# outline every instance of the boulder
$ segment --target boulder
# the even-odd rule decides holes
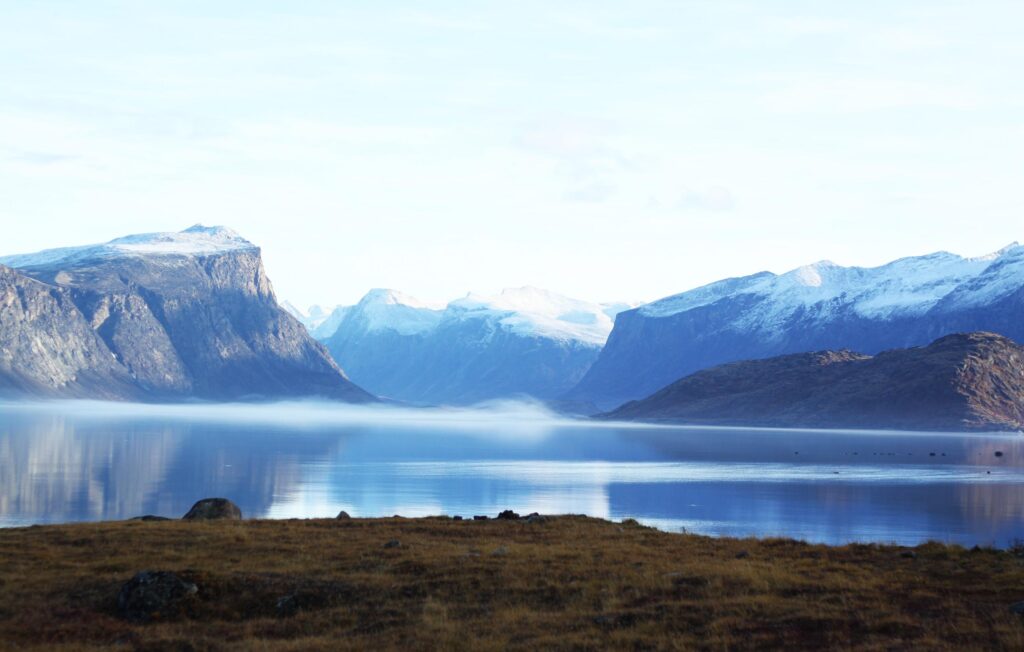
[[[497,515],[497,519],[502,520],[517,520],[521,517],[518,514],[511,510],[504,510]]]
[[[341,510],[336,517],[336,519],[341,520],[348,520],[352,517],[346,512],[347,511]]]
[[[118,610],[122,617],[133,622],[149,622],[157,620],[171,620],[182,616],[186,613],[187,607],[199,590],[195,584],[184,580],[174,573],[167,571],[147,571],[140,572],[122,586],[117,600]]]
[[[196,502],[189,511],[183,517],[184,520],[216,520],[221,519],[238,520],[242,519],[242,513],[238,506],[229,500],[224,498],[207,498]]]

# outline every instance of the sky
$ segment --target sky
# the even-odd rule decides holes
[[[353,303],[371,287],[390,287],[432,301],[529,284],[591,301],[649,301],[721,278],[768,270],[780,272],[821,259],[863,266],[940,250],[978,256],[1024,238],[1024,4],[1019,0],[860,2],[780,0],[437,2],[92,1],[0,1],[0,255],[97,242],[132,233],[181,230],[197,223],[227,225],[260,246],[278,296],[299,305]]]

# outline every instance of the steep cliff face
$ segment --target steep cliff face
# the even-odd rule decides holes
[[[142,394],[135,386],[129,373],[120,365],[75,305],[68,291],[41,283],[0,264],[0,392],[17,395],[29,395],[110,398],[139,398]]]
[[[1024,349],[1007,338],[989,332],[947,335],[927,346],[886,351],[873,357],[846,351],[822,351],[731,363],[700,371],[675,382],[644,399],[627,403],[604,417],[611,418],[730,425],[846,428],[850,427],[955,430],[1015,430],[1024,428]]]
[[[965,258],[944,252],[903,259],[875,268],[843,267],[824,261],[782,274],[763,273],[720,281],[619,314],[602,354],[577,387],[567,395],[574,399],[592,401],[607,409],[646,395],[687,374],[726,362],[816,350],[849,348],[871,354],[890,348],[922,345],[948,333],[985,330],[1024,341],[1024,247],[1013,245],[993,254],[977,258]]]
[[[318,396],[357,401],[372,400],[371,396],[347,380],[323,346],[313,340],[298,321],[278,306],[257,247],[224,228],[194,227],[181,233],[132,236],[97,246],[58,250],[2,259],[19,266],[18,271],[67,301],[77,314],[67,317],[82,321],[140,394],[155,399],[196,398],[218,400]],[[45,350],[23,359],[31,366],[39,366],[49,357]]]

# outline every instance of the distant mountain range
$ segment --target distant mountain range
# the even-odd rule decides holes
[[[1024,429],[1024,348],[1004,337],[989,333],[950,334],[924,347],[885,351],[873,357],[845,350],[795,354],[726,364],[696,372],[639,401],[630,402],[603,416],[610,419],[632,419],[700,424],[792,427],[1011,430]]]
[[[374,398],[348,380],[322,345],[310,337],[303,326],[278,306],[258,248],[226,228],[196,226],[179,233],[158,233],[130,236],[99,245],[58,249],[0,258],[0,393],[37,396],[156,400],[206,399],[217,400],[319,396],[351,401],[368,401]]]
[[[1014,244],[988,256],[970,259],[943,252],[924,256],[904,258],[876,268],[844,267],[826,261],[802,267],[781,275],[766,272],[720,281],[620,313],[605,348],[579,384],[567,394],[567,398],[594,403],[609,410],[629,400],[640,399],[695,371],[732,361],[765,358],[782,354],[846,348],[872,354],[890,348],[918,346],[952,332],[991,331],[1024,342],[1024,247]]]
[[[334,311],[342,317],[334,333],[323,340],[336,360],[357,384],[381,396],[417,403],[468,404],[495,398],[524,397],[555,399],[576,384],[596,358],[612,327],[612,317],[626,305],[602,305],[571,299],[536,288],[508,289],[491,298],[472,294],[443,306],[427,304],[395,290],[372,289],[356,306]]]
[[[427,304],[395,290],[373,289],[355,305],[300,310],[285,302],[279,305],[263,267],[259,248],[227,228],[196,226],[181,232],[127,236],[103,244],[0,257],[0,395],[175,401],[199,399],[212,401],[318,397],[369,402],[379,397],[417,404],[465,405],[493,399],[529,397],[577,414],[609,411],[621,418],[681,419],[720,423],[811,424],[815,411],[828,407],[837,418],[819,425],[963,423],[963,427],[1015,427],[1016,373],[1023,373],[1018,349],[994,335],[944,336],[981,330],[1024,342],[1024,247],[1014,244],[985,257],[967,258],[944,252],[902,259],[876,268],[843,267],[824,261],[779,275],[766,272],[717,282],[638,307],[581,301],[531,287],[508,289],[495,296],[468,295],[444,305]]]

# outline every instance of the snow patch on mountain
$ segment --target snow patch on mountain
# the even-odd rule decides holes
[[[574,340],[598,346],[603,345],[611,331],[613,323],[604,306],[566,297],[531,286],[504,290],[496,296],[484,296],[471,293],[464,298],[451,302],[445,312],[445,320],[487,319],[494,321],[506,330],[528,337],[543,337],[563,341]]]
[[[0,263],[16,268],[44,267],[83,261],[130,256],[201,256],[248,250],[257,251],[257,247],[230,229],[222,226],[207,227],[198,224],[180,232],[150,233],[126,236],[100,244],[44,250],[29,254],[12,255],[0,257]]]
[[[352,326],[368,331],[393,330],[403,335],[413,335],[426,332],[436,327],[441,319],[443,311],[440,306],[421,301],[411,296],[395,290],[387,289],[372,289],[348,313],[344,321],[346,327]]]
[[[770,330],[799,312],[814,318],[827,319],[840,310],[850,310],[863,317],[883,319],[924,314],[964,284],[979,286],[968,294],[971,301],[984,302],[992,295],[1005,294],[1021,286],[1024,281],[1024,248],[1014,244],[986,256],[967,258],[946,252],[903,258],[875,268],[845,267],[824,260],[780,275],[764,272],[745,277],[724,280],[656,301],[640,308],[641,315],[652,317],[667,317],[728,298],[750,296],[754,305],[737,320],[736,327]],[[997,279],[989,279],[990,270],[999,270]],[[985,292],[978,291],[980,286],[985,286]],[[1020,269],[1009,269],[1019,264]]]

